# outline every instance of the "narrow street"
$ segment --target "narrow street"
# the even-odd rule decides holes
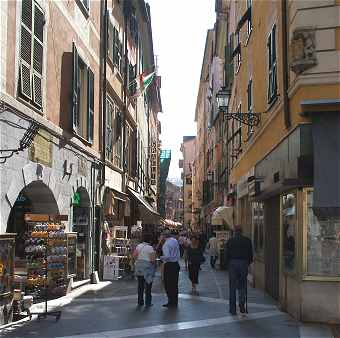
[[[136,307],[136,282],[131,280],[123,280],[113,283],[101,291],[89,292],[74,300],[68,305],[62,308],[62,316],[59,322],[55,322],[53,317],[43,320],[35,320],[2,331],[0,337],[17,338],[28,338],[33,337],[46,338],[59,337],[77,338],[160,337],[208,337],[212,338],[223,337],[241,338],[246,337],[271,338],[275,337],[286,338],[312,337],[325,338],[331,337],[330,332],[326,327],[311,326],[304,326],[279,310],[272,299],[256,289],[250,288],[248,297],[249,313],[246,317],[229,317],[227,297],[227,275],[226,271],[212,270],[206,262],[202,269],[199,288],[200,292],[200,297],[190,296],[190,286],[185,269],[182,267],[180,275],[180,302],[178,310],[170,310],[162,307],[166,300],[160,281],[160,275],[157,276],[153,290],[153,307],[149,309]]]

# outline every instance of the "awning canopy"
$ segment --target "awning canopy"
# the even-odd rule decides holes
[[[158,212],[154,210],[154,209],[139,193],[128,187],[128,191],[131,195],[133,197],[137,200],[137,202],[141,204],[143,206],[150,212],[155,215],[160,216]]]
[[[234,217],[233,219],[234,208],[232,207],[220,206],[222,207],[219,207],[213,212],[211,220],[212,225],[222,225],[226,223],[231,230],[234,226]]]

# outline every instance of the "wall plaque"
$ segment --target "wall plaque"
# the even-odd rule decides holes
[[[40,163],[47,166],[52,167],[53,152],[52,137],[47,131],[40,129],[38,134],[35,137],[30,147],[28,152],[29,160],[33,161],[34,162]]]

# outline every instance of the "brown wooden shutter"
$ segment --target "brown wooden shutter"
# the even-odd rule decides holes
[[[40,107],[42,107],[42,90],[43,68],[43,38],[44,18],[44,14],[38,6],[34,3],[34,28],[33,51],[33,99],[34,103]]]
[[[32,63],[32,33],[33,29],[32,25],[33,17],[33,11],[32,2],[28,0],[23,0],[22,3],[21,29],[20,57],[20,93],[28,99],[32,99],[32,85],[31,81],[32,77],[31,73]]]
[[[93,141],[94,127],[94,74],[90,68],[88,68],[88,102],[87,106],[88,110],[87,119],[87,138],[90,143],[94,142]]]
[[[75,43],[73,43],[73,70],[72,91],[72,127],[74,132],[77,132],[78,120],[78,98],[79,78],[78,73],[79,69],[78,54],[77,49],[75,45]]]

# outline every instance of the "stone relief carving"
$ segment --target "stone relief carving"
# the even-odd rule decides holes
[[[299,74],[310,68],[314,67],[318,64],[316,54],[316,47],[315,28],[309,27],[305,27],[303,28],[299,28],[294,31],[293,34],[290,46],[290,57],[291,61],[290,66],[293,72]]]

